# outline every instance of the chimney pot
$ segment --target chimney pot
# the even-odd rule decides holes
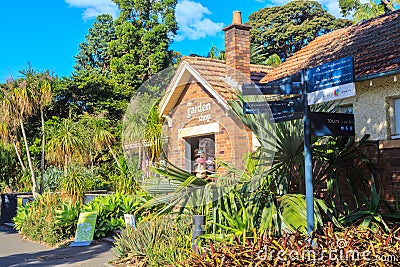
[[[235,25],[240,25],[242,24],[242,20],[241,11],[234,11],[233,13],[233,17],[232,24]]]

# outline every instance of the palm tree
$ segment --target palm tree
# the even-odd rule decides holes
[[[28,68],[20,73],[24,74],[24,78],[31,91],[33,95],[32,104],[35,110],[39,109],[41,121],[41,138],[42,142],[41,147],[41,163],[40,172],[41,176],[40,183],[39,192],[42,193],[43,187],[43,176],[45,165],[45,124],[44,111],[46,107],[51,103],[52,99],[52,95],[51,82],[52,78],[48,71],[41,73],[36,73],[29,65]]]
[[[46,159],[52,164],[64,167],[64,171],[67,172],[67,167],[73,163],[84,162],[87,158],[88,143],[87,138],[89,135],[83,124],[72,120],[71,118],[65,118],[61,119],[54,117],[49,123],[49,134],[47,138],[47,152]]]
[[[12,120],[14,117],[13,112],[15,112],[14,106],[12,102],[10,101],[9,96],[7,92],[4,94],[5,90],[6,89],[2,88],[2,92],[4,93],[3,97],[1,98],[0,107],[0,114],[3,114],[0,118],[0,139],[3,144],[6,145],[11,143],[13,146],[18,159],[23,171],[27,170],[26,169],[25,165],[22,159],[21,154],[20,148],[17,135],[19,126],[16,120]]]
[[[31,157],[27,138],[24,125],[24,120],[30,116],[34,113],[35,101],[35,96],[32,88],[28,85],[27,81],[22,79],[17,81],[11,79],[6,82],[6,89],[2,88],[4,96],[2,103],[2,111],[9,116],[2,122],[10,126],[8,128],[16,131],[18,125],[21,131],[25,146],[26,154],[32,182],[32,192],[35,198],[38,194],[38,191],[35,174]],[[17,134],[18,133],[14,132],[14,139]]]
[[[35,197],[39,194],[36,178],[25,129],[25,120],[40,110],[42,129],[42,148],[41,173],[43,173],[44,167],[44,107],[50,103],[52,99],[50,82],[51,78],[48,72],[40,73],[36,73],[29,65],[28,68],[20,73],[25,76],[19,80],[9,79],[6,83],[5,88],[1,88],[3,95],[0,107],[2,114],[6,114],[0,121],[1,127],[0,132],[3,141],[12,143],[16,152],[18,158],[23,170],[25,170],[25,165],[22,160],[18,146],[18,129],[20,129],[23,139],[30,173],[32,182],[32,192]]]
[[[86,114],[82,117],[82,121],[85,126],[89,129],[91,129],[91,133],[92,137],[90,146],[95,149],[98,150],[108,149],[112,156],[115,162],[120,169],[122,168],[119,160],[117,156],[112,147],[116,140],[115,136],[108,130],[110,122],[101,114],[96,116],[90,116]]]

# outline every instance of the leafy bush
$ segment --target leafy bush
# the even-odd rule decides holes
[[[85,212],[97,212],[97,217],[95,233],[95,237],[98,238],[104,237],[110,235],[113,231],[121,229],[125,227],[125,222],[123,216],[126,213],[132,214],[141,206],[151,198],[151,197],[144,193],[139,191],[134,195],[124,195],[120,193],[95,198],[87,204],[83,206],[82,211]],[[136,220],[138,221],[150,211],[144,209],[142,213],[137,214]]]
[[[61,190],[77,200],[83,200],[84,195],[87,190],[87,181],[88,173],[87,175],[88,170],[85,168],[77,166],[70,166],[67,172],[63,175],[61,183]]]
[[[176,266],[176,262],[184,262],[191,256],[191,222],[189,216],[182,216],[178,219],[169,214],[165,216],[161,216],[151,220],[141,222],[136,229],[128,228],[122,231],[116,239],[114,250],[120,260],[119,263],[130,264],[140,263],[140,266]]]
[[[60,208],[65,200],[60,195],[54,194],[44,194],[35,200],[27,203],[26,205],[18,208],[17,214],[14,218],[15,227],[19,232],[20,234],[29,239],[39,242],[43,242],[49,245],[54,246],[72,237],[73,233],[69,231],[61,225],[59,223],[56,216],[56,210]]]
[[[125,227],[125,222],[123,217],[124,213],[134,213],[141,206],[151,198],[139,190],[135,196],[123,195],[119,193],[95,198],[87,204],[83,206],[78,202],[65,196],[47,193],[37,199],[18,209],[16,217],[14,219],[15,227],[22,235],[31,240],[47,243],[52,246],[56,245],[74,236],[79,215],[80,212],[97,212],[97,217],[95,233],[95,238],[100,238],[113,234],[113,231],[121,229]],[[151,212],[151,209],[145,209],[136,215],[136,220],[139,221]]]
[[[63,174],[63,170],[59,169],[61,168],[53,167],[48,167],[45,171],[43,175],[43,186],[44,186],[43,190],[44,192],[48,191],[52,192],[57,191],[62,180]]]
[[[376,231],[364,228],[350,227],[334,233],[332,225],[325,226],[323,235],[316,235],[314,239],[315,245],[311,246],[309,240],[298,232],[291,234],[285,234],[278,238],[269,235],[259,236],[253,239],[246,239],[244,243],[237,239],[236,242],[226,242],[210,243],[208,247],[203,247],[200,255],[193,254],[193,257],[181,265],[177,264],[175,266],[295,266],[400,266],[399,262],[400,258],[400,227],[392,229],[388,234],[381,228]]]

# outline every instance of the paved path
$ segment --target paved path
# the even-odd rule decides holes
[[[17,232],[6,226],[0,226],[0,267],[29,266],[85,266],[89,267],[110,266],[108,262],[115,259],[111,249],[112,245],[107,242],[101,242],[91,246],[83,247],[50,248],[43,245],[25,240],[19,236]]]

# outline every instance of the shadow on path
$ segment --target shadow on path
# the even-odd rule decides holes
[[[28,241],[21,238],[16,231],[8,227],[0,226],[0,267],[23,266],[102,266],[106,265],[106,263],[115,258],[111,252],[112,244],[105,242],[99,242],[94,245],[83,247],[48,248],[40,244]]]

